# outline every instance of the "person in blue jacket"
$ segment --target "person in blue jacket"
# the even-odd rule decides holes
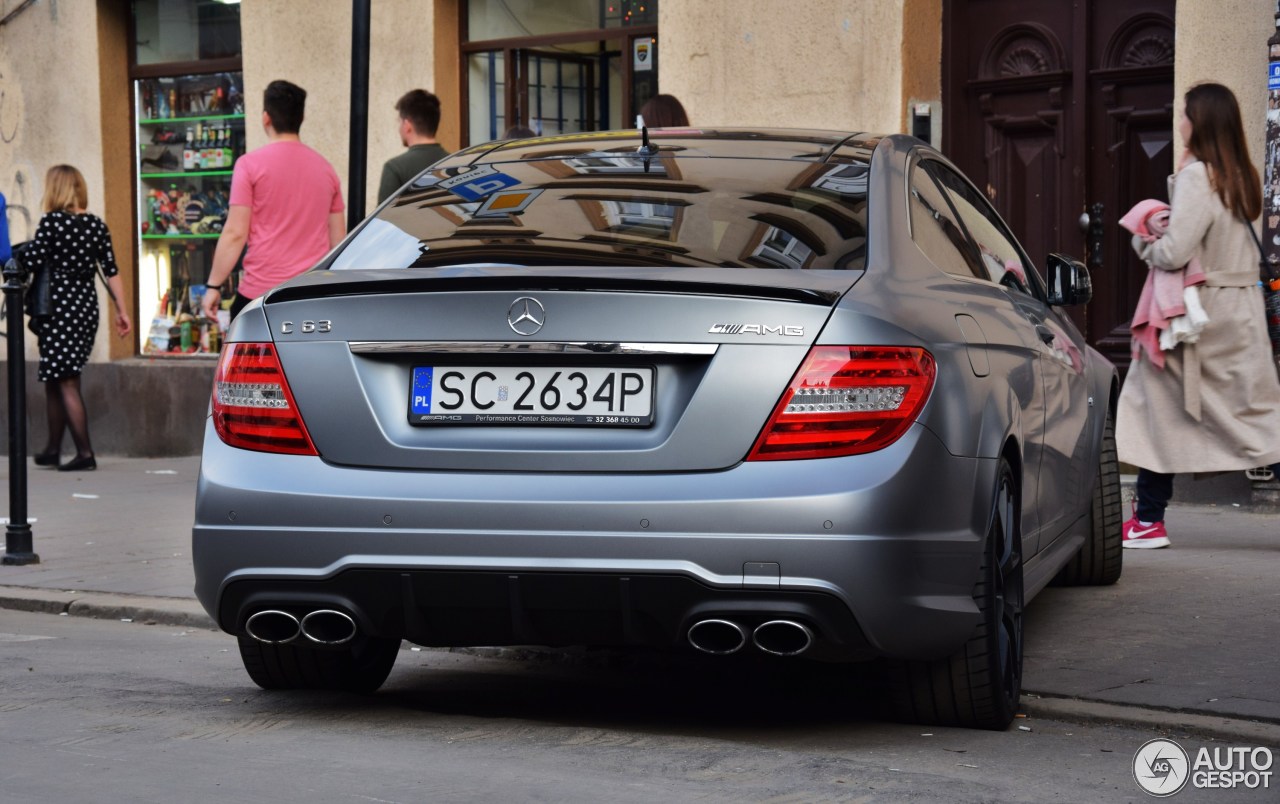
[[[12,255],[7,222],[7,203],[4,195],[0,192],[0,266],[3,266],[9,260]]]

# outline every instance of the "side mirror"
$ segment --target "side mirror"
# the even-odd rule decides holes
[[[1046,259],[1048,294],[1048,304],[1055,306],[1070,306],[1084,304],[1091,300],[1092,292],[1092,282],[1086,266],[1080,261],[1062,254],[1052,253]]]

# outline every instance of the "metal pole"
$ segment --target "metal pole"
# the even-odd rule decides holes
[[[353,23],[351,65],[350,136],[349,144],[348,191],[348,231],[354,228],[365,216],[368,108],[369,67],[371,0],[353,0]]]
[[[3,268],[4,291],[7,313],[7,361],[9,388],[9,521],[6,528],[6,550],[0,562],[6,565],[22,565],[39,563],[39,556],[33,552],[32,530],[27,520],[27,465],[25,390],[25,359],[22,269],[16,259],[10,259]]]

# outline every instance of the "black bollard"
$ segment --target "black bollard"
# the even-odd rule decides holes
[[[23,565],[39,563],[39,557],[33,550],[33,536],[31,527],[27,520],[27,464],[24,320],[23,306],[25,270],[17,257],[6,262],[3,271],[3,288],[7,312],[9,431],[9,519],[6,529],[6,550],[0,562],[5,565]]]

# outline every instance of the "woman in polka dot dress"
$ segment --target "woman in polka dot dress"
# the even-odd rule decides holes
[[[56,165],[47,172],[42,217],[26,255],[30,263],[52,270],[52,316],[31,319],[30,328],[38,338],[40,358],[37,378],[45,384],[49,439],[45,450],[33,457],[37,466],[57,466],[59,471],[79,471],[96,469],[96,462],[89,438],[86,410],[80,387],[80,375],[89,359],[99,322],[99,313],[94,274],[101,268],[115,309],[115,330],[121,338],[131,332],[131,320],[123,305],[124,293],[112,249],[109,231],[102,220],[87,212],[87,185],[81,173],[70,165]],[[59,464],[63,434],[70,429],[77,453],[69,462]]]

